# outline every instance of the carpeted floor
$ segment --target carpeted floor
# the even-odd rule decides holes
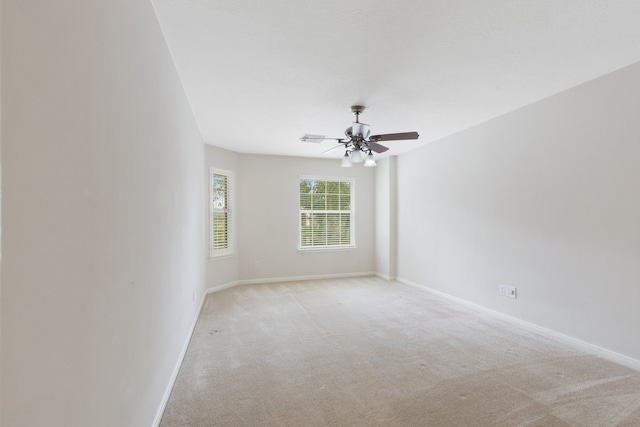
[[[241,286],[208,295],[160,427],[231,426],[640,426],[640,372],[580,352],[507,323],[406,286],[374,278],[358,278]]]

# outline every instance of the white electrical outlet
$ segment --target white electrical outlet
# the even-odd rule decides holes
[[[515,299],[517,298],[517,288],[512,286],[504,285],[500,285],[499,290],[500,295],[508,297]]]

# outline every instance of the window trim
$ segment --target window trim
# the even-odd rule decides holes
[[[226,170],[213,167],[209,167],[209,180],[208,184],[209,198],[209,211],[208,218],[209,240],[209,260],[214,260],[230,257],[236,255],[235,227],[236,223],[235,212],[235,175],[233,171]],[[213,229],[213,222],[212,218],[213,210],[213,179],[214,175],[224,175],[227,179],[227,232],[227,247],[223,249],[213,249],[213,243],[214,236]]]
[[[355,221],[356,215],[355,190],[356,186],[355,177],[351,176],[333,176],[311,175],[299,175],[296,182],[297,204],[298,205],[297,212],[298,233],[297,237],[298,241],[298,252],[302,253],[309,252],[324,252],[351,251],[357,248],[356,244]],[[300,217],[301,213],[300,204],[300,181],[306,179],[311,179],[321,181],[348,181],[350,184],[351,196],[350,223],[350,245],[302,246],[302,227]]]

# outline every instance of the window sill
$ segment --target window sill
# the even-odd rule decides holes
[[[308,247],[303,248],[299,247],[298,250],[299,253],[306,253],[329,252],[348,252],[356,250],[356,246],[342,246],[340,247]]]
[[[235,257],[237,256],[237,252],[231,252],[233,253],[229,253],[218,255],[210,256],[208,257],[208,261],[215,261],[224,259],[229,258]]]

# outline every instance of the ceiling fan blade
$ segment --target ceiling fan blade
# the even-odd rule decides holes
[[[407,132],[403,133],[398,133],[388,134],[374,135],[369,138],[370,140],[377,141],[403,140],[407,140],[418,139],[419,135],[417,132]]]
[[[321,153],[321,154],[325,154],[336,149],[336,148],[343,147],[344,145],[344,143],[342,143],[329,149]]]
[[[377,153],[382,153],[388,150],[388,147],[375,143],[377,142],[369,141],[371,142],[367,142],[367,146],[373,151]]]
[[[306,134],[299,138],[302,142],[306,142],[319,143],[328,140],[343,141],[344,139],[345,138],[327,137],[323,135],[316,135]]]
[[[322,135],[304,134],[300,139],[301,141],[306,142],[319,143],[327,139],[326,136]]]

